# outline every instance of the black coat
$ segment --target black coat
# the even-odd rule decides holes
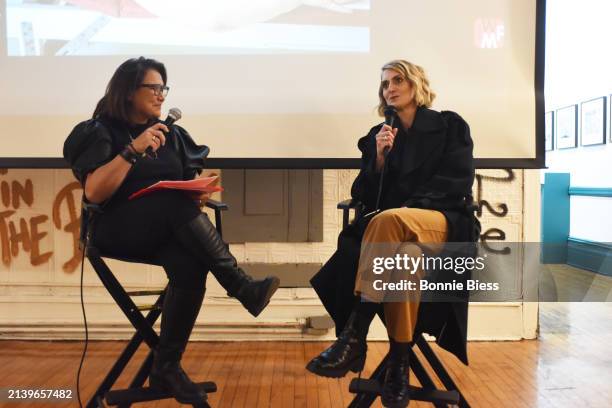
[[[406,131],[400,129],[387,159],[387,169],[384,178],[380,209],[406,207],[423,208],[441,211],[447,219],[449,228],[448,242],[476,242],[480,226],[473,213],[471,192],[474,178],[473,145],[468,124],[457,114],[449,111],[438,112],[421,107],[417,109],[412,127]],[[312,278],[311,283],[335,323],[337,333],[343,328],[355,302],[353,291],[357,269],[361,239],[368,221],[358,219],[342,231],[338,239],[338,249],[318,273]],[[467,337],[467,293],[462,293],[457,302],[421,302],[415,334],[426,332],[436,337],[438,344],[454,354],[467,365],[466,341]],[[375,209],[380,175],[375,171],[376,149],[375,137],[383,124],[379,124],[371,129],[367,135],[359,140],[358,146],[362,154],[361,170],[354,182],[351,190],[352,198],[364,204],[363,215]],[[463,274],[463,279],[467,278],[470,274]]]

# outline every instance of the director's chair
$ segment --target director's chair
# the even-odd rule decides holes
[[[154,353],[160,338],[153,328],[154,324],[161,315],[164,296],[167,287],[162,290],[148,290],[127,292],[121,285],[105,262],[103,258],[115,259],[126,262],[161,266],[150,259],[124,258],[103,254],[96,248],[89,244],[94,220],[96,215],[102,211],[99,205],[87,203],[83,199],[80,240],[85,255],[109,293],[133,326],[136,331],[87,404],[87,408],[98,408],[105,407],[104,403],[111,406],[129,407],[132,403],[161,400],[174,397],[170,393],[143,386],[149,375],[153,361]],[[111,389],[139,347],[144,342],[150,350],[127,389]],[[222,232],[221,211],[229,209],[226,204],[208,199],[206,206],[213,209],[215,214],[215,225],[220,235]],[[158,296],[156,301],[151,305],[137,306],[131,298],[139,296]],[[196,384],[207,393],[213,393],[218,389],[214,382],[207,381]],[[193,407],[204,408],[209,407],[205,400],[200,404],[194,404]]]
[[[410,356],[409,363],[410,369],[416,377],[421,385],[420,387],[411,386],[410,400],[430,402],[436,407],[446,407],[450,405],[457,405],[461,408],[470,408],[469,404],[449,374],[424,337],[422,333],[415,333],[415,339],[412,343],[413,348],[409,352]],[[384,379],[387,364],[390,358],[388,353],[379,364],[368,379],[362,378],[354,378],[349,385],[349,391],[356,395],[348,406],[352,408],[361,408],[370,407],[378,396],[382,394],[382,383]],[[346,228],[349,222],[349,213],[352,208],[357,218],[362,211],[362,203],[351,199],[337,203],[337,208],[343,211],[343,228]],[[414,350],[416,344],[430,366],[432,371],[446,389],[438,389],[432,377]]]

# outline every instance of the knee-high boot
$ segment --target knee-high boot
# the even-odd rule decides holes
[[[222,239],[206,214],[202,213],[191,221],[179,228],[175,233],[180,242],[209,266],[211,271],[217,280],[230,296],[234,297],[254,316],[258,316],[267,305],[280,284],[278,277],[270,277],[260,280],[255,280],[244,272],[237,264],[236,260],[229,250],[228,246]]]
[[[180,365],[180,361],[203,301],[205,289],[189,290],[168,286],[165,296],[163,306],[159,344],[154,354],[154,360],[149,379],[149,383],[152,388],[167,390],[171,392],[177,401],[187,404],[206,401],[207,397],[205,392],[200,390],[189,378]]]

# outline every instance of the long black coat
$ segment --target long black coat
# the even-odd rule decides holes
[[[476,242],[480,227],[471,209],[471,191],[474,178],[473,145],[468,124],[457,114],[449,111],[438,112],[422,107],[417,109],[412,127],[406,131],[400,129],[387,159],[387,171],[384,176],[380,209],[406,207],[424,208],[441,211],[447,219],[449,228],[448,242]],[[338,249],[316,275],[311,279],[311,283],[336,325],[337,334],[342,330],[355,303],[354,286],[362,237],[367,223],[358,219],[344,229],[338,239]],[[421,302],[415,335],[424,332],[435,336],[439,345],[456,355],[461,361],[467,364],[466,342],[467,336],[467,293],[463,293],[459,300],[451,303]],[[364,203],[363,215],[375,209],[380,175],[375,172],[376,146],[375,136],[383,125],[379,124],[371,129],[367,135],[359,140],[358,146],[362,154],[361,170],[352,187],[352,198]],[[466,279],[470,274],[463,274]]]

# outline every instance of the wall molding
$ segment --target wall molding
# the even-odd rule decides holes
[[[600,274],[608,276],[612,276],[612,244],[586,240],[573,237],[568,238],[567,260],[567,264],[578,268],[588,270]]]
[[[568,190],[568,194],[571,196],[579,196],[600,197],[612,197],[612,188],[604,188],[582,187],[570,187]]]
[[[221,296],[207,296],[192,336],[193,341],[330,341],[335,339],[334,330],[310,329],[308,323],[309,317],[326,316],[326,312],[311,288],[280,289],[266,310],[256,319],[252,318],[237,301]],[[14,294],[0,296],[0,339],[47,340],[83,340],[84,334],[79,298],[73,295],[53,296],[29,296]],[[519,302],[500,303],[470,303],[468,340],[485,341],[518,340],[534,337],[525,334],[523,304]],[[116,304],[108,296],[87,294],[86,307],[90,340],[127,340],[133,333],[133,329]],[[386,330],[377,317],[369,333],[369,340],[387,340]]]

